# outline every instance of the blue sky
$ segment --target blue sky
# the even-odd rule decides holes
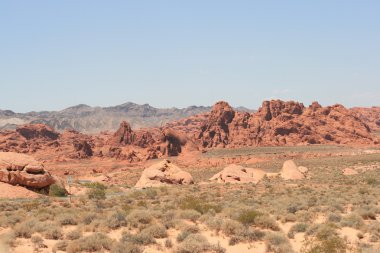
[[[258,107],[263,100],[274,98],[298,100],[307,104],[315,100],[324,105],[341,103],[348,107],[380,105],[380,1],[321,0],[315,1],[279,1],[205,0],[179,1],[175,0],[103,1],[92,0],[42,1],[0,0],[0,108],[22,112],[34,110],[57,110],[81,103],[92,105],[108,106],[126,102],[147,103],[157,107],[183,107],[191,105],[210,105],[219,100],[226,100],[235,106]]]

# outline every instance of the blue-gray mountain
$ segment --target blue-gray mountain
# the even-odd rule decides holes
[[[162,109],[153,107],[148,104],[140,105],[129,102],[120,105],[108,107],[93,107],[83,104],[75,106],[59,111],[44,111],[38,112],[18,113],[8,110],[0,110],[0,130],[9,129],[14,129],[18,126],[30,123],[42,123],[54,128],[58,131],[62,131],[66,129],[72,129],[84,133],[98,133],[102,131],[115,130],[119,127],[121,121],[128,121],[134,129],[149,127],[155,127],[162,126],[167,123],[172,121],[181,119],[198,114],[211,111],[211,107],[205,106],[192,106],[182,109],[174,108],[166,108]],[[244,111],[252,111],[243,107],[238,107],[237,110]]]

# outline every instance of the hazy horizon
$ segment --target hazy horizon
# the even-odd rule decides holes
[[[0,42],[0,109],[18,112],[61,110],[68,107],[83,104],[94,106],[112,106],[131,101],[138,104],[147,104],[159,108],[182,108],[194,105],[209,106],[220,100],[225,100],[233,106],[242,106],[256,110],[263,101],[271,99],[294,100],[308,105],[313,101],[317,101],[323,105],[342,104],[347,107],[362,106],[366,107],[379,106],[380,92],[380,28],[380,1],[319,1],[315,2],[295,1],[194,1],[163,1],[66,1],[62,2],[34,1],[0,1],[0,30],[2,38]]]

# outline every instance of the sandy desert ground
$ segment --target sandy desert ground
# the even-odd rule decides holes
[[[56,166],[52,173],[64,175],[70,169],[83,172],[73,176],[72,184],[66,186],[72,193],[71,197],[50,197],[36,194],[27,198],[2,199],[0,203],[0,218],[1,252],[224,252],[372,252],[379,252],[380,228],[380,173],[380,148],[358,148],[343,146],[314,145],[297,147],[266,147],[231,149],[216,149],[202,154],[169,159],[194,177],[194,185],[173,185],[142,189],[133,188],[141,175],[143,168],[160,161],[156,159],[137,166],[131,166],[121,160],[109,161],[93,160],[65,162]],[[260,169],[268,173],[259,183],[215,183],[208,180],[214,174],[220,171],[229,163]],[[292,158],[296,164],[309,168],[308,178],[297,180],[284,180],[278,174],[284,161]],[[103,168],[98,174],[84,172]],[[8,190],[1,185],[2,193]]]

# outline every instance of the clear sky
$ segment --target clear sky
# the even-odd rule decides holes
[[[157,107],[183,107],[191,105],[210,105],[219,100],[226,100],[235,106],[258,107],[264,99],[276,98],[297,100],[308,104],[315,99],[324,105],[341,103],[348,107],[380,105],[380,0],[324,0],[312,1],[198,0],[185,1],[173,0],[136,0],[132,1],[76,0],[55,1],[49,0],[0,0],[0,108],[22,112],[34,110],[57,110],[80,103],[104,106],[120,104],[125,102],[148,103]]]

